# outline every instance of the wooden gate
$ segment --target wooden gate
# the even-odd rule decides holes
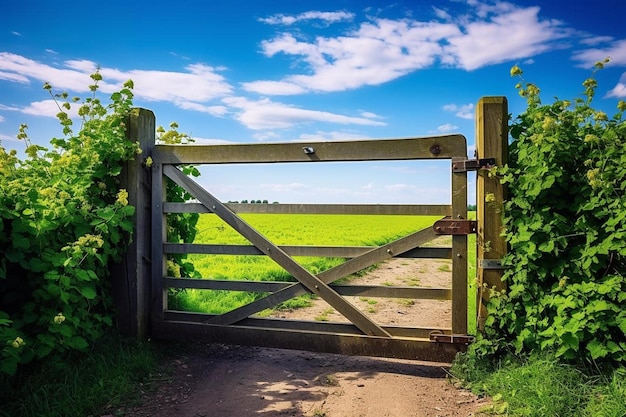
[[[149,174],[145,169],[143,180],[136,178],[140,191],[135,203],[140,207],[148,207],[148,201],[141,201],[151,175],[150,232],[138,237],[135,254],[137,276],[134,285],[137,299],[129,310],[136,313],[139,331],[149,322],[148,331],[153,338],[189,339],[347,354],[415,359],[434,361],[449,361],[473,339],[468,334],[468,244],[467,234],[476,232],[477,223],[467,219],[467,171],[479,169],[494,160],[468,160],[466,139],[461,134],[420,138],[329,142],[218,145],[157,145],[148,150],[152,161]],[[451,160],[451,205],[231,204],[222,202],[181,171],[178,166],[186,164],[250,164],[304,162],[315,163],[352,161],[433,160]],[[248,224],[240,215],[249,212],[325,214],[382,214],[434,215],[442,217],[433,227],[415,232],[378,247],[339,247],[279,246]],[[175,253],[254,255],[269,257],[295,278],[295,282],[246,281],[174,278],[167,276],[166,257]],[[396,286],[350,285],[334,284],[337,280],[394,257],[451,259],[452,268],[452,288],[427,288]],[[452,318],[450,325],[444,328],[380,325],[348,301],[345,296],[362,296],[419,299],[451,300]],[[168,214],[182,212],[214,213],[249,241],[249,245],[207,245],[167,243],[166,236]],[[173,288],[261,292],[270,294],[251,303],[222,314],[174,311],[168,308],[168,291]],[[348,319],[350,323],[338,323],[261,318],[256,313],[307,292],[315,294]],[[295,261],[294,256],[325,256],[347,258],[344,263],[317,274],[312,273]],[[165,200],[165,181],[173,181],[194,197],[194,203],[174,203]],[[130,124],[130,136],[141,138],[142,125],[147,132],[155,125],[153,114],[142,109]],[[451,235],[451,246],[443,249],[423,245],[442,234]],[[150,277],[150,287],[142,277]]]

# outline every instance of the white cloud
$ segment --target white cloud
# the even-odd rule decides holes
[[[474,119],[474,104],[470,103],[465,105],[450,104],[442,106],[444,111],[454,112],[457,117],[470,120]]]
[[[5,119],[1,114],[0,117],[0,123],[5,121]]]
[[[354,14],[347,12],[331,12],[309,11],[294,16],[281,14],[277,14],[266,18],[260,18],[259,21],[271,25],[284,25],[288,26],[302,21],[317,20],[327,24],[333,23],[345,20],[349,21],[354,18]]]
[[[12,34],[15,36],[20,36],[20,37],[23,35],[19,32],[15,31],[11,31],[11,35]]]
[[[19,111],[19,108],[14,106],[9,106],[1,104],[0,105],[0,110],[18,111]]]
[[[300,123],[315,122],[320,122],[338,124],[350,124],[376,126],[386,125],[382,122],[362,117],[353,117],[322,111],[303,109],[272,101],[266,98],[256,101],[249,100],[242,97],[225,97],[222,102],[233,108],[239,109],[239,113],[236,117],[239,121],[249,128],[255,130],[288,128]]]
[[[260,184],[260,187],[266,190],[284,192],[302,190],[308,188],[306,184],[294,182],[295,183],[272,183]]]
[[[312,134],[300,134],[298,141],[313,142],[340,141],[361,140],[368,139],[370,138],[366,136],[361,134],[350,133],[352,132],[334,131],[327,132],[321,131],[317,131]]]
[[[28,106],[20,109],[22,113],[31,115],[49,117],[56,117],[56,115],[62,111],[67,112],[71,119],[79,119],[78,112],[79,104],[73,104],[69,111],[65,109],[60,109],[58,103],[51,99],[47,100],[38,101],[30,103]]]
[[[271,57],[280,53],[300,57],[311,69],[311,74],[298,74],[285,77],[282,81],[298,85],[308,91],[339,91],[356,88],[366,85],[378,85],[392,80],[415,70],[431,66],[442,52],[440,41],[458,31],[455,25],[424,23],[406,20],[377,19],[371,22],[363,23],[357,31],[348,35],[329,38],[318,37],[315,41],[308,43],[297,39],[291,34],[285,33],[271,40],[262,42],[262,51],[266,56]]]
[[[607,36],[590,36],[587,38],[581,39],[580,42],[581,44],[590,46],[599,44],[613,41],[614,39],[613,37]]]
[[[193,144],[198,145],[216,145],[229,144],[233,144],[238,143],[232,141],[221,139],[206,138],[194,137],[193,140],[194,140]]]
[[[291,82],[279,81],[255,81],[251,82],[246,82],[241,84],[245,91],[253,92],[264,95],[294,95],[306,92],[304,88]]]
[[[101,68],[100,72],[105,80],[117,81],[116,88],[129,79],[133,80],[138,98],[154,101],[170,101],[176,104],[187,102],[206,102],[230,94],[232,89],[223,76],[216,73],[214,68],[203,64],[192,64],[185,67],[188,72],[180,72],[149,70],[132,70],[126,72],[108,68]]]
[[[58,55],[58,52],[52,49],[46,48],[45,50],[46,52],[54,55]]]
[[[262,131],[264,132],[259,132],[252,135],[253,138],[259,141],[264,141],[276,139],[280,138],[280,136],[278,133],[271,131]]]
[[[470,71],[489,65],[530,57],[547,51],[556,47],[553,41],[569,37],[569,31],[565,30],[560,22],[552,20],[541,20],[538,15],[540,7],[519,8],[508,3],[501,2],[492,7],[479,3],[476,12],[480,20],[476,20],[460,25],[463,34],[448,38],[450,45],[446,47],[447,52],[445,59],[454,66]]]
[[[10,72],[0,71],[0,79],[15,82],[26,84],[28,84],[30,80],[26,77],[20,74],[12,73]]]
[[[561,46],[557,42],[573,34],[558,21],[539,18],[539,7],[519,7],[511,3],[467,0],[468,12],[452,16],[448,10],[434,7],[433,14],[438,20],[399,19],[395,20],[372,17],[355,30],[332,37],[319,36],[308,41],[300,31],[285,32],[261,43],[261,52],[268,57],[283,54],[291,56],[307,69],[303,72],[284,76],[280,81],[255,81],[244,85],[248,90],[270,95],[300,94],[309,91],[331,92],[353,89],[368,85],[378,85],[418,70],[431,67],[437,63],[470,71],[489,65],[528,58]],[[298,17],[277,15],[263,21],[275,24],[288,24],[298,21]]]
[[[624,98],[626,98],[626,72],[624,73],[623,73],[617,85],[607,93],[607,97]]]
[[[224,116],[228,113],[228,109],[226,106],[216,105],[208,106],[200,103],[194,102],[180,101],[182,102],[177,102],[178,107],[185,110],[192,110],[209,114],[213,116],[220,117]]]
[[[99,85],[101,91],[109,93],[119,89],[123,83],[130,79],[134,80],[136,98],[148,101],[169,101],[183,108],[205,112],[215,115],[224,115],[225,109],[221,106],[206,106],[206,102],[231,94],[232,86],[213,67],[198,63],[185,66],[186,72],[147,70],[137,70],[124,71],[113,68],[103,67],[99,70],[103,78]],[[23,83],[38,82],[42,84],[47,81],[56,89],[82,93],[90,91],[88,86],[94,82],[89,76],[99,68],[97,64],[88,60],[66,60],[61,67],[56,67],[3,51],[0,55],[0,79]]]
[[[404,184],[390,184],[392,185],[387,185],[383,187],[386,191],[393,192],[403,192],[403,193],[411,189],[414,189],[415,187],[414,185]]]
[[[12,136],[6,135],[0,133],[0,146],[2,146],[2,142],[20,142],[22,141],[18,140],[16,136]]]
[[[602,48],[598,48],[576,51],[573,55],[572,59],[580,62],[579,67],[590,68],[597,62],[602,61],[608,57],[610,57],[610,61],[609,65],[615,65],[626,66],[626,39],[615,41]]]
[[[437,131],[440,132],[445,133],[458,130],[458,126],[448,123],[446,124],[444,124],[437,127]]]

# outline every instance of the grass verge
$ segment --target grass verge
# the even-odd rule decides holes
[[[148,380],[158,363],[158,353],[148,344],[126,339],[116,335],[104,336],[97,346],[87,353],[68,357],[61,361],[49,362],[23,369],[19,374],[12,378],[0,376],[1,391],[0,396],[0,417],[80,417],[110,414],[120,405],[130,406],[138,398],[139,382]]]
[[[626,417],[626,370],[622,368],[602,373],[590,367],[579,367],[561,362],[549,354],[538,353],[525,358],[510,357],[496,364],[483,360],[478,360],[471,351],[458,357],[451,370],[452,375],[460,380],[463,385],[476,393],[491,396],[493,403],[481,411],[484,415],[497,415],[535,417],[555,416],[564,417]]]

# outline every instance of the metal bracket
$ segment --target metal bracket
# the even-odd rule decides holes
[[[477,221],[473,220],[460,219],[456,220],[447,218],[434,222],[433,229],[436,235],[466,235],[476,233],[477,229]]]
[[[501,265],[501,260],[497,259],[481,259],[479,263],[479,267],[482,269],[487,270],[501,270],[505,268]]]
[[[482,159],[473,159],[457,160],[452,162],[452,172],[456,173],[461,172],[476,171],[482,169],[488,169],[496,165],[496,161],[495,158],[484,158]]]
[[[468,345],[475,340],[475,336],[465,335],[444,334],[438,333],[430,333],[430,340],[439,343],[457,344]]]

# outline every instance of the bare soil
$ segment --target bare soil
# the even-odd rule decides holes
[[[144,417],[243,417],[249,416],[338,417],[478,416],[480,409],[488,405],[488,400],[456,387],[451,382],[448,371],[450,364],[379,358],[357,357],[277,349],[209,344],[191,344],[178,351],[163,365],[163,373],[155,376],[153,383],[145,386],[138,406],[116,410],[106,417],[125,415]],[[449,301],[353,298],[349,300],[380,324],[449,327],[451,310]],[[393,259],[380,265],[377,269],[353,282],[384,285],[408,285],[438,287],[450,287],[450,261]],[[343,317],[321,300],[315,300],[313,307],[274,313],[279,317],[314,320],[345,321]]]

